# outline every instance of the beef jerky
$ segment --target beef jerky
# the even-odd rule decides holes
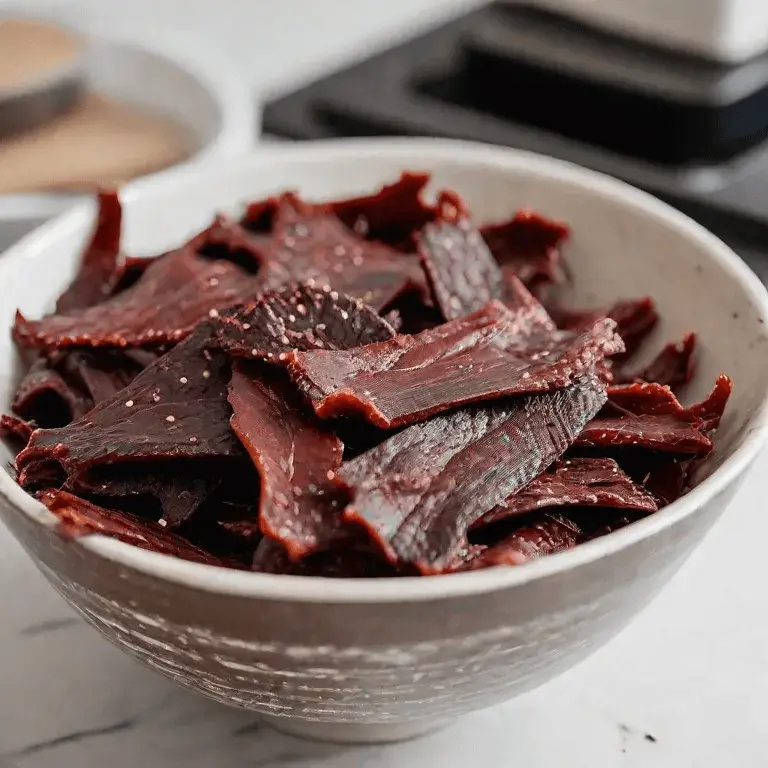
[[[687,409],[690,414],[702,422],[702,428],[705,432],[709,433],[718,428],[732,391],[732,380],[722,373],[718,378],[712,391],[704,400],[691,406]]]
[[[526,286],[534,288],[560,280],[561,247],[570,234],[570,228],[566,225],[543,217],[529,211],[520,211],[508,222],[481,227],[481,234],[498,263],[505,269],[516,275]]]
[[[227,401],[227,385],[230,373],[229,361],[220,354],[207,351],[212,330],[204,324],[195,333],[137,376],[130,385],[113,398],[98,405],[84,418],[63,428],[36,430],[27,448],[17,458],[22,484],[28,462],[43,459],[58,462],[69,476],[83,473],[95,466],[120,461],[151,461],[185,458],[227,460],[242,459],[244,452],[229,426],[230,411]]]
[[[11,416],[4,414],[0,416],[0,436],[9,440],[22,446],[26,446],[30,438],[32,433],[36,427],[33,423]]]
[[[236,265],[245,272],[256,274],[263,265],[263,238],[257,238],[244,227],[225,216],[219,214],[210,226],[192,239],[188,246],[201,255],[213,260],[229,261]]]
[[[119,273],[118,266],[122,214],[120,202],[116,192],[112,191],[103,191],[98,194],[98,217],[94,233],[81,258],[78,273],[70,285],[59,298],[56,305],[56,313],[65,313],[99,303],[108,296]]]
[[[52,368],[44,357],[38,357],[34,362],[18,386],[12,402],[12,410],[21,418],[28,421],[32,420],[41,427],[50,428],[63,426],[81,417],[93,407],[93,399],[81,389],[68,383],[57,371]]]
[[[146,365],[155,360],[157,356],[148,352],[146,357],[120,350],[72,350],[57,356],[56,369],[61,372],[65,379],[87,393],[93,403],[97,404],[112,397],[130,383]]]
[[[563,330],[580,331],[590,327],[599,320],[607,317],[613,319],[617,325],[617,331],[624,341],[626,352],[619,359],[628,359],[632,357],[657,324],[659,317],[652,299],[647,297],[635,300],[621,300],[608,309],[586,310],[567,310],[549,307],[549,310],[558,327]]]
[[[437,573],[451,567],[466,544],[466,532],[472,525],[514,493],[528,484],[567,449],[588,421],[597,413],[605,401],[605,386],[593,376],[585,376],[569,387],[549,393],[508,400],[492,407],[462,409],[407,428],[375,448],[342,466],[338,473],[354,497],[345,511],[345,518],[366,528],[391,562],[410,565],[422,573]]]
[[[690,333],[685,335],[680,342],[667,344],[650,365],[637,374],[626,378],[670,386],[673,390],[686,384],[693,378],[694,370],[694,354],[696,343],[696,334]]]
[[[17,314],[15,336],[21,345],[55,349],[75,346],[96,347],[125,347],[178,341],[202,320],[216,316],[218,309],[253,297],[262,292],[257,278],[248,278],[239,268],[227,262],[207,260],[186,248],[157,259],[134,286],[97,305],[69,313],[49,316],[38,321],[29,321]]]
[[[264,247],[267,275],[264,279],[268,288],[275,288],[293,282],[314,282],[321,287],[327,285],[339,292],[361,299],[378,311],[384,309],[413,284],[413,259],[383,244],[366,240],[352,232],[334,215],[319,207],[314,207],[302,202],[295,195],[284,195],[281,199],[271,238]]]
[[[380,553],[356,541],[346,546],[313,553],[298,561],[290,558],[287,552],[278,542],[265,537],[259,544],[255,552],[252,563],[252,570],[263,573],[282,574],[331,578],[372,578],[391,577],[401,575],[399,571],[382,557]]]
[[[521,337],[528,337],[535,333],[553,333],[556,329],[556,325],[542,304],[532,295],[519,278],[512,274],[508,274],[503,277],[502,294],[502,301],[515,315]]]
[[[223,481],[223,474],[216,466],[200,467],[196,462],[158,464],[154,466],[145,466],[138,468],[131,461],[97,467],[73,478],[71,482],[72,490],[89,495],[127,500],[140,501],[150,497],[157,501],[161,510],[159,525],[175,528],[188,521],[201,505],[213,494]]]
[[[124,513],[118,512],[101,507],[65,491],[55,490],[48,490],[39,495],[40,501],[58,518],[60,532],[68,538],[78,538],[89,535],[99,534],[122,541],[140,548],[196,562],[220,566],[233,567],[232,563],[220,560],[160,526]]]
[[[484,526],[541,509],[553,507],[601,507],[630,510],[642,514],[650,514],[657,511],[658,505],[654,498],[622,471],[612,458],[574,458],[560,461],[548,472],[541,475],[480,519],[475,527]]]
[[[233,307],[220,313],[213,323],[218,346],[230,355],[258,359],[271,359],[292,349],[347,349],[390,339],[395,335],[390,325],[374,311],[359,300],[342,295],[330,289],[302,285],[290,286],[266,294],[252,304]]]
[[[429,174],[404,172],[398,181],[390,185],[386,185],[373,195],[332,202],[327,204],[330,211],[355,232],[370,239],[387,243],[395,247],[412,250],[413,243],[412,234],[420,229],[436,215],[434,209],[423,201],[422,194],[429,180]]]
[[[606,411],[588,425],[576,441],[578,446],[607,448],[638,447],[679,455],[706,456],[712,449],[712,442],[708,434],[719,422],[731,392],[731,383],[727,376],[720,376],[712,393],[701,403],[684,409],[668,386],[645,383],[610,387],[609,392],[609,406]],[[617,415],[613,415],[611,408],[620,410]]]
[[[680,415],[653,415],[610,417],[600,417],[592,421],[578,437],[577,445],[592,448],[598,447],[605,448],[640,447],[674,454],[707,455],[712,449],[712,441],[701,431],[699,423],[688,421]]]
[[[564,333],[529,336],[528,315],[520,317],[495,301],[479,312],[412,337],[400,336],[392,340],[347,352],[319,350],[289,353],[286,357],[290,374],[311,402],[318,416],[325,418],[352,413],[359,414],[376,426],[389,429],[423,419],[452,407],[499,397],[546,391],[566,386],[605,356],[622,350],[621,341],[614,333],[612,321],[603,321],[590,332],[579,335]]]
[[[342,505],[334,475],[341,463],[343,447],[337,436],[303,414],[295,393],[280,371],[270,371],[251,365],[235,364],[229,388],[229,400],[233,413],[231,420],[232,427],[258,469],[261,481],[259,517],[262,533],[279,542],[294,560],[324,546],[334,537],[340,526]]]
[[[417,236],[418,250],[434,301],[446,320],[452,320],[466,316],[480,309],[492,300],[502,298],[502,275],[499,267],[479,231],[461,211],[450,193],[443,193],[438,200],[438,216],[436,220],[427,224]]]
[[[547,513],[539,520],[519,529],[500,542],[488,548],[468,564],[467,569],[474,570],[496,566],[519,566],[541,557],[574,547],[586,538],[576,522],[557,514]]]

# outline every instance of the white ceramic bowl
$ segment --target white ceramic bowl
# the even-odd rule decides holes
[[[81,24],[72,13],[64,23],[88,36],[85,70],[90,87],[98,92],[173,119],[191,132],[195,149],[184,165],[204,163],[216,158],[242,154],[251,150],[258,135],[258,116],[248,84],[223,52],[219,52],[207,42],[164,32],[153,46],[148,42],[136,43],[139,34],[117,28],[103,34],[100,29],[90,30],[85,19]],[[44,221],[65,211],[83,199],[71,194],[32,193],[0,196],[0,254],[18,233],[26,233]],[[167,172],[163,170],[143,178],[156,178]],[[34,17],[45,18],[39,10]]]
[[[582,547],[523,566],[436,577],[383,580],[329,580],[228,571],[161,556],[98,536],[67,544],[54,532],[52,516],[0,471],[0,514],[53,586],[106,637],[164,675],[222,702],[248,708],[295,733],[339,740],[394,740],[431,729],[457,715],[504,700],[540,684],[576,663],[620,630],[667,582],[722,512],[765,439],[768,428],[768,295],[755,276],[724,244],[689,219],[646,194],[605,177],[560,162],[500,148],[424,139],[384,139],[275,146],[252,157],[220,162],[205,173],[182,171],[131,188],[126,195],[127,250],[158,253],[205,224],[215,210],[235,208],[241,201],[292,187],[318,199],[370,191],[407,168],[432,171],[435,187],[451,186],[466,197],[478,220],[500,219],[524,205],[571,223],[574,234],[566,254],[575,278],[568,297],[579,304],[601,304],[622,296],[654,295],[664,319],[659,338],[676,338],[691,328],[701,335],[700,370],[692,397],[704,394],[722,370],[732,375],[736,386],[704,478],[690,494],[652,517]],[[47,310],[68,279],[94,219],[92,207],[83,206],[50,223],[12,248],[0,263],[0,325],[9,329],[17,303],[29,317]],[[9,402],[15,356],[7,332],[0,339],[0,399]]]

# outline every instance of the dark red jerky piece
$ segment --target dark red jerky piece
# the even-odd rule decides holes
[[[539,520],[519,529],[500,542],[488,548],[468,564],[467,569],[474,570],[497,566],[520,566],[539,558],[571,548],[584,541],[585,537],[578,525],[573,521],[560,515],[548,513]]]
[[[33,420],[38,426],[46,428],[60,427],[80,418],[93,407],[93,401],[87,393],[67,382],[57,371],[52,368],[44,357],[39,357],[34,362],[16,390],[12,404],[13,411],[20,417],[28,421]]]
[[[118,263],[121,234],[122,211],[117,193],[113,191],[103,191],[98,193],[98,217],[94,233],[82,256],[78,273],[74,280],[57,301],[56,313],[64,313],[99,303],[108,296],[119,274]]]
[[[89,395],[95,405],[112,397],[130,383],[146,366],[158,357],[149,352],[144,356],[118,350],[73,350],[61,355],[56,367],[63,373],[66,380],[75,384]]]
[[[662,385],[644,383],[611,387],[608,392],[609,404],[604,413],[588,425],[577,441],[577,445],[587,447],[641,447],[672,454],[704,456],[712,450],[712,441],[706,434],[719,422],[731,391],[731,381],[726,377],[721,375],[713,392],[705,401],[689,408],[683,408],[670,388]]]
[[[438,216],[436,221],[427,224],[417,236],[418,250],[434,301],[446,320],[452,320],[466,316],[480,309],[492,300],[502,298],[502,275],[499,267],[479,231],[457,207],[452,196],[442,194],[438,201]]]
[[[279,541],[294,560],[324,546],[333,539],[340,527],[342,507],[334,474],[341,464],[343,447],[339,439],[331,432],[323,429],[303,414],[295,392],[281,372],[270,372],[261,367],[237,363],[234,368],[229,388],[229,400],[233,413],[231,420],[232,427],[256,466],[261,480],[259,517],[262,532],[271,539]]]
[[[694,355],[696,344],[696,334],[690,333],[685,335],[680,342],[667,344],[661,352],[650,365],[636,375],[625,377],[634,380],[657,383],[671,387],[673,390],[690,382],[694,374]]]
[[[286,287],[264,295],[254,303],[222,311],[212,324],[215,329],[217,345],[230,355],[256,359],[271,359],[292,349],[347,349],[390,339],[396,334],[391,326],[373,310],[359,300],[342,295],[335,291],[302,285]]]
[[[613,319],[617,324],[617,329],[625,344],[626,352],[618,358],[627,359],[632,357],[657,324],[659,317],[652,299],[647,297],[641,299],[619,301],[608,309],[586,310],[568,310],[550,307],[549,310],[558,327],[564,330],[579,331],[592,326],[596,321],[606,317]]]
[[[561,455],[605,402],[605,386],[593,377],[585,376],[569,387],[554,392],[510,400],[493,407],[462,409],[405,429],[377,447],[340,467],[339,475],[354,496],[345,513],[345,518],[366,528],[391,562],[414,566],[421,573],[437,573],[453,567],[466,543],[466,532],[478,520],[532,480]]]
[[[643,416],[600,417],[592,421],[578,437],[577,445],[590,448],[601,447],[606,448],[641,447],[674,454],[707,455],[712,449],[712,442],[700,429],[699,424],[685,420],[675,415],[641,415]]]
[[[328,208],[351,229],[367,238],[387,243],[395,247],[412,250],[413,242],[412,235],[435,217],[435,210],[423,201],[422,194],[429,180],[429,174],[404,172],[398,181],[392,184],[383,186],[380,191],[372,195],[327,203]]]
[[[257,273],[263,265],[264,259],[263,245],[265,241],[263,237],[256,236],[243,226],[222,215],[217,215],[211,226],[204,230],[192,239],[187,246],[202,256],[215,260],[229,261],[249,273]]]
[[[217,309],[254,297],[261,292],[257,278],[249,278],[237,267],[225,261],[212,261],[199,256],[189,249],[181,249],[156,260],[134,286],[100,304],[67,314],[52,315],[37,321],[29,321],[18,315],[15,331],[16,337],[22,345],[52,349],[76,346],[93,347],[109,346],[114,347],[137,346],[178,341],[200,322],[216,314]]]
[[[622,471],[615,460],[607,458],[574,458],[559,461],[550,471],[540,476],[480,519],[475,527],[483,526],[535,511],[557,506],[580,507],[601,507],[631,510],[638,513],[649,514],[657,511],[658,505],[653,497],[633,482],[631,478]]]
[[[586,371],[591,371],[599,360],[622,349],[621,340],[614,334],[612,321],[603,321],[590,332],[579,335],[564,333],[529,336],[530,327],[527,315],[519,321],[515,314],[496,301],[474,314],[411,337],[399,336],[390,341],[347,352],[329,351],[291,352],[287,357],[290,374],[311,402],[318,416],[325,418],[356,413],[380,428],[389,429],[423,419],[452,407],[505,396],[547,391],[566,386]]]
[[[702,422],[702,428],[706,433],[718,428],[732,391],[732,380],[722,373],[718,378],[712,392],[702,401],[687,409],[690,414]]]
[[[506,307],[515,313],[516,320],[519,325],[521,336],[527,336],[541,332],[550,333],[556,330],[556,325],[542,304],[532,295],[519,278],[511,273],[504,275],[502,289],[502,301]]]
[[[129,500],[141,500],[150,497],[157,501],[161,510],[160,524],[176,528],[190,519],[197,510],[216,490],[222,484],[222,474],[214,467],[205,468],[198,466],[196,462],[165,467],[161,463],[152,467],[136,467],[133,463],[125,462],[100,467],[73,478],[71,482],[72,490],[89,495]]]
[[[293,282],[313,282],[321,287],[327,285],[340,292],[361,299],[378,311],[387,307],[401,294],[413,285],[414,259],[383,244],[366,240],[350,231],[338,218],[321,207],[308,205],[293,195],[284,195],[281,199],[272,235],[264,248],[267,275],[264,279],[270,289]]]
[[[60,463],[68,475],[75,476],[97,465],[119,461],[156,461],[160,459],[193,459],[242,460],[243,452],[239,442],[229,427],[230,410],[227,401],[227,385],[230,374],[230,363],[221,353],[212,353],[205,347],[210,343],[211,329],[204,324],[191,336],[138,375],[130,385],[113,398],[98,405],[82,419],[60,429],[36,430],[29,445],[16,459],[23,480],[25,469],[30,462],[43,459]]]
[[[59,530],[66,538],[78,538],[89,535],[98,534],[117,539],[143,549],[177,557],[195,562],[228,567],[233,567],[232,563],[218,559],[180,537],[151,522],[139,519],[125,513],[118,512],[101,507],[67,492],[58,490],[49,490],[39,494],[39,499],[59,520]]]
[[[529,288],[535,288],[545,284],[559,281],[560,277],[561,247],[570,235],[570,230],[567,225],[541,216],[529,211],[519,211],[512,219],[506,222],[481,227],[481,234],[499,264],[513,273]]]
[[[297,561],[291,559],[285,549],[277,542],[265,537],[256,548],[252,563],[252,570],[263,573],[324,577],[325,578],[371,578],[392,577],[402,575],[396,568],[382,557],[380,552],[372,551],[371,547],[358,543],[341,548],[335,548],[311,554]]]
[[[15,443],[19,443],[24,447],[28,442],[32,433],[36,427],[33,423],[11,416],[4,414],[0,416],[0,437],[3,437]]]

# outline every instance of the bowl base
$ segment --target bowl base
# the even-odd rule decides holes
[[[287,735],[311,740],[343,744],[370,744],[399,742],[423,736],[443,728],[450,724],[454,720],[421,720],[411,723],[360,724],[356,723],[331,723],[272,716],[262,716],[263,723]]]

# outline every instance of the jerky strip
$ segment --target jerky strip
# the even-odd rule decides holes
[[[508,566],[519,566],[541,557],[574,547],[585,539],[584,534],[576,523],[560,515],[548,513],[540,520],[519,529],[497,544],[490,547],[469,563],[468,570],[474,570],[501,565]]]
[[[550,472],[541,475],[481,518],[475,527],[484,526],[541,509],[560,506],[601,507],[629,510],[646,515],[656,512],[659,507],[655,499],[621,470],[612,458],[575,458],[559,461]]]
[[[438,219],[424,227],[417,237],[419,255],[435,302],[446,321],[463,317],[479,310],[492,300],[501,298],[502,292],[502,274],[500,269],[479,231],[461,211],[451,193],[443,193],[438,200]]]
[[[580,335],[563,333],[526,337],[528,326],[495,301],[474,314],[411,337],[404,336],[349,352],[319,350],[289,353],[286,358],[291,376],[310,400],[316,412],[322,419],[356,412],[375,425],[387,429],[421,420],[452,407],[505,396],[548,391],[566,386],[604,357],[622,350],[621,340],[614,334],[612,321],[603,321],[591,331]]]
[[[465,543],[465,533],[478,520],[532,480],[561,455],[605,402],[605,386],[593,376],[585,376],[566,389],[507,401],[498,406],[459,410],[406,429],[340,468],[339,474],[354,495],[344,517],[364,526],[391,562],[412,565],[423,573],[438,573],[452,566]]]
[[[323,431],[313,420],[303,415],[295,393],[279,373],[236,363],[229,388],[229,401],[233,409],[232,427],[258,469],[261,481],[259,517],[262,533],[283,545],[293,559],[297,559],[327,544],[339,528],[341,507],[335,488],[330,484],[341,462],[343,447],[339,439],[330,431]]]
[[[256,359],[271,359],[292,349],[347,349],[390,339],[395,335],[390,325],[373,310],[359,300],[344,296],[326,286],[326,290],[306,285],[288,287],[266,294],[252,304],[230,308],[220,313],[213,323],[217,345],[230,355]]]
[[[98,534],[117,539],[143,549],[196,562],[229,567],[234,567],[232,563],[217,558],[157,525],[130,515],[103,508],[67,492],[58,490],[48,490],[39,495],[40,500],[60,521],[59,531],[68,538],[79,538],[87,535]]]
[[[95,347],[106,346],[126,347],[178,341],[200,322],[217,315],[218,309],[254,297],[261,292],[259,280],[247,276],[233,264],[222,261],[211,261],[196,254],[191,249],[181,249],[158,259],[149,266],[139,281],[123,292],[97,305],[69,313],[49,316],[38,321],[29,321],[17,314],[15,335],[21,345],[52,349],[77,346]]]

